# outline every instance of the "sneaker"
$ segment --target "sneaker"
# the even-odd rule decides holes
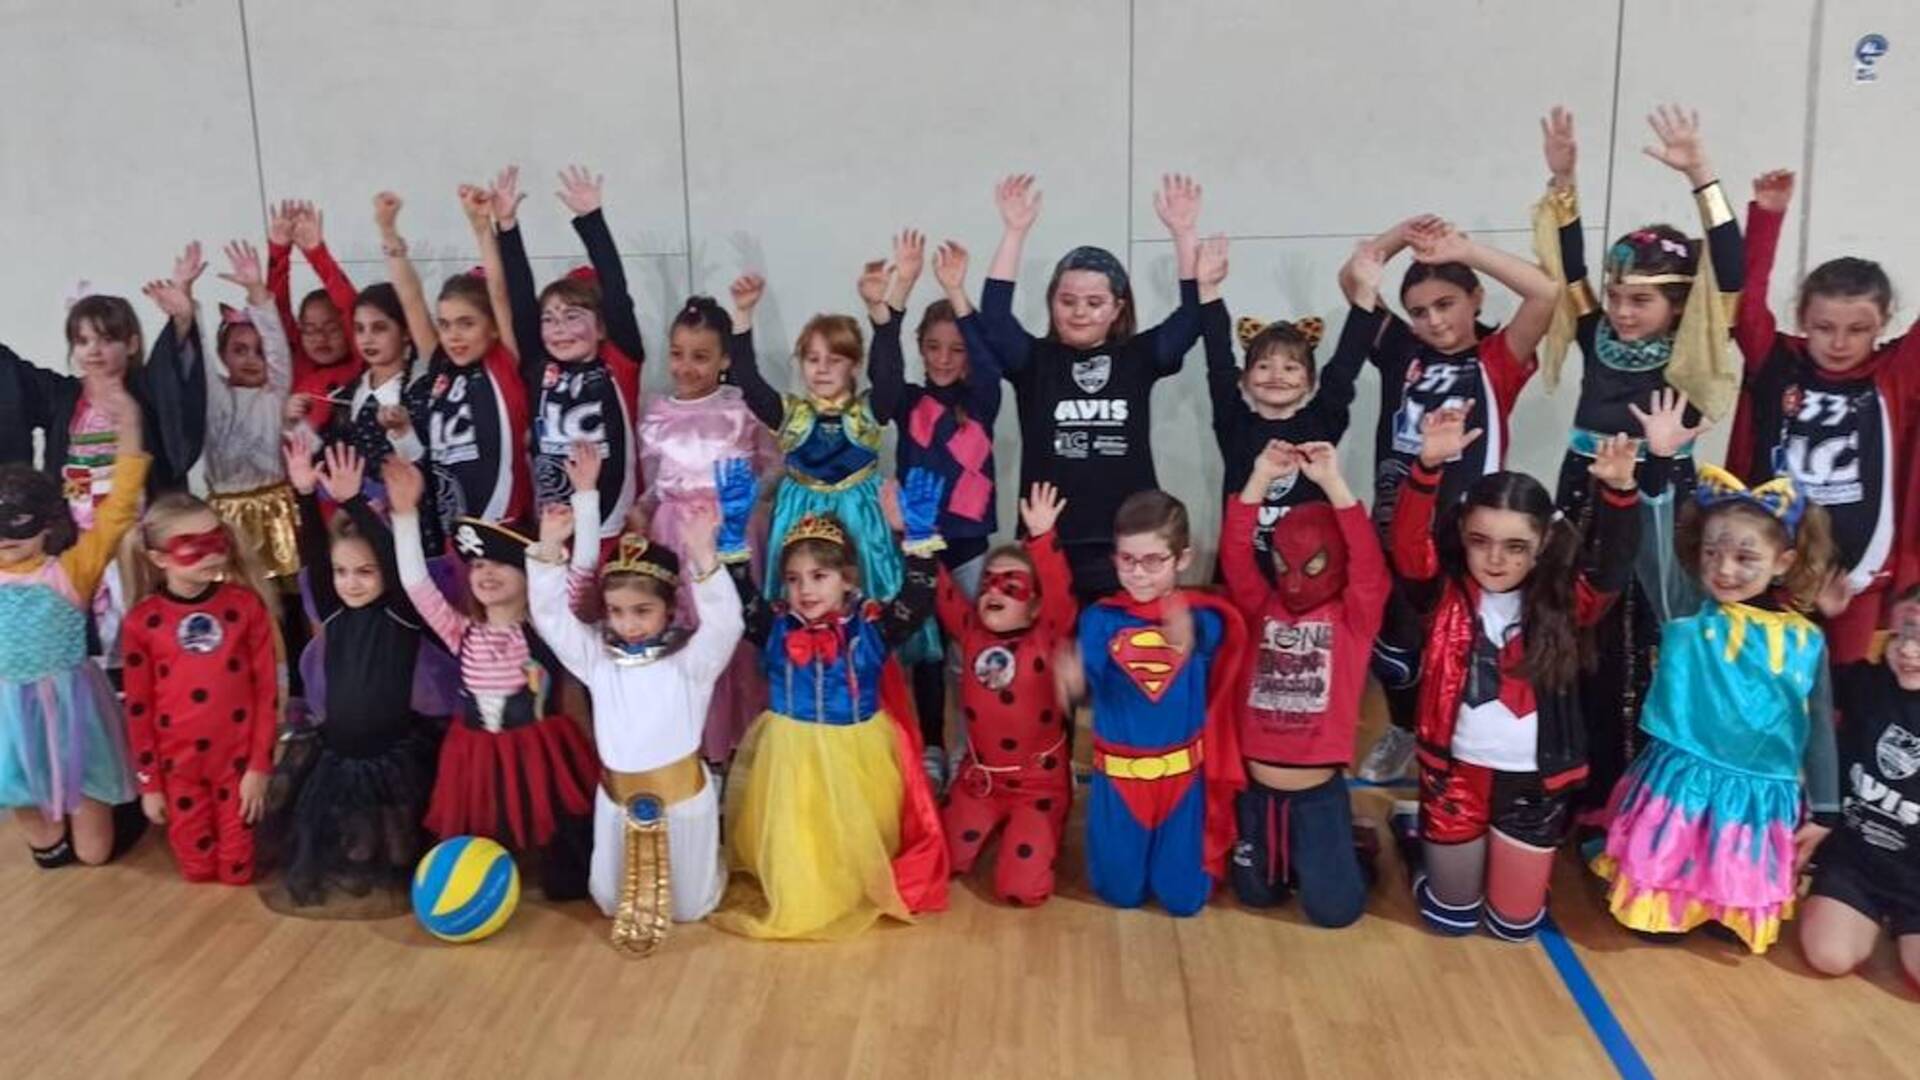
[[[1371,749],[1356,771],[1360,779],[1375,783],[1385,783],[1405,776],[1413,763],[1416,745],[1415,736],[1409,731],[1390,725]]]
[[[929,785],[935,797],[939,798],[945,791],[948,777],[947,757],[944,749],[937,746],[928,746],[923,749],[923,767],[926,773]]]
[[[1422,871],[1423,853],[1419,836],[1418,813],[1418,804],[1410,800],[1396,800],[1389,818],[1389,831],[1404,865],[1408,868],[1410,877]]]

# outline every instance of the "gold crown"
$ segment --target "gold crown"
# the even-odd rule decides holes
[[[832,517],[808,513],[791,527],[782,543],[783,548],[805,540],[818,540],[844,547],[847,542],[844,530]]]
[[[601,568],[599,575],[603,578],[614,573],[628,573],[651,577],[677,588],[679,581],[678,569],[670,568],[657,559],[648,557],[652,546],[645,537],[631,533],[624,533],[620,536],[616,552]]]

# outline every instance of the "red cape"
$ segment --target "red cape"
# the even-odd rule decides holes
[[[1237,702],[1247,637],[1241,613],[1223,597],[1209,589],[1183,588],[1180,593],[1192,609],[1214,611],[1222,625],[1222,643],[1210,663],[1206,717],[1203,728],[1203,781],[1206,785],[1203,848],[1203,862],[1207,872],[1218,881],[1226,878],[1228,855],[1235,839],[1236,825],[1233,800],[1246,786],[1245,768],[1239,746]],[[1138,603],[1123,593],[1099,602],[1156,623],[1162,619],[1161,602]]]
[[[891,718],[900,736],[897,742],[900,770],[905,785],[901,814],[900,850],[892,863],[897,890],[910,912],[917,914],[947,909],[950,872],[949,856],[938,803],[928,781],[922,759],[922,743],[909,686],[896,659],[889,659],[883,670],[879,692],[881,704]]]

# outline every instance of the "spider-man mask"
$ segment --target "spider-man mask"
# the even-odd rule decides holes
[[[1283,606],[1293,615],[1305,614],[1333,600],[1346,587],[1349,553],[1334,510],[1326,503],[1306,503],[1292,508],[1276,523],[1272,536],[1272,557],[1276,586]]]

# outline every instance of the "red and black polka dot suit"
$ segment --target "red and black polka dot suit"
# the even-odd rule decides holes
[[[186,880],[244,884],[252,879],[255,838],[240,813],[240,780],[247,771],[270,772],[277,717],[277,669],[272,621],[264,602],[246,586],[222,582],[197,599],[183,599],[163,591],[141,601],[128,613],[123,630],[123,670],[129,736],[140,793],[166,796],[168,840]]]
[[[968,873],[993,832],[1004,824],[995,873],[994,893],[1009,904],[1038,905],[1052,895],[1055,865],[1071,801],[1072,785],[1066,738],[1068,719],[1057,704],[1051,667],[1056,647],[1073,632],[1076,612],[1070,570],[1052,532],[1026,540],[1026,549],[1036,568],[1040,607],[1032,627],[1006,637],[983,628],[975,606],[942,570],[936,605],[941,625],[961,650],[960,701],[967,721],[968,749],[953,782],[943,819],[954,873]]]

